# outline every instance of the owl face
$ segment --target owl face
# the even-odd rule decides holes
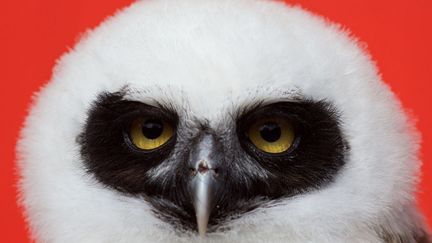
[[[200,229],[204,235],[209,221],[212,231],[223,225],[224,221],[241,215],[265,204],[319,188],[328,184],[342,167],[347,147],[339,127],[338,117],[334,108],[324,101],[304,100],[300,98],[263,105],[265,100],[226,113],[224,118],[212,125],[207,119],[189,115],[186,109],[183,114],[179,114],[173,104],[160,104],[153,106],[125,98],[127,91],[114,93],[104,93],[98,97],[89,114],[84,131],[78,138],[84,163],[89,173],[106,186],[130,196],[140,196],[150,203],[157,215],[170,222],[177,228],[188,230]]]
[[[73,51],[63,56],[54,73],[52,81],[41,91],[28,119],[19,145],[22,196],[32,230],[37,238],[43,241],[89,242],[198,241],[203,237],[212,241],[252,241],[333,242],[360,241],[378,242],[382,227],[394,232],[414,228],[415,211],[411,210],[412,197],[418,165],[416,158],[416,144],[407,121],[393,95],[381,81],[369,58],[357,44],[336,27],[300,9],[265,1],[234,1],[230,2],[202,1],[143,1],[134,4],[107,21],[80,41]]]

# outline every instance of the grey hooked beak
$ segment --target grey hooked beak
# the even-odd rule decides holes
[[[220,183],[218,179],[218,173],[215,161],[212,161],[211,157],[211,153],[213,145],[213,139],[208,136],[204,136],[198,145],[193,161],[192,174],[193,177],[190,182],[190,191],[195,211],[199,235],[203,238],[206,234],[210,215],[215,205],[215,195]]]
[[[197,170],[195,177],[192,181],[192,189],[193,203],[195,210],[197,223],[198,227],[198,231],[200,236],[205,236],[210,215],[211,212],[214,206],[214,196],[216,189],[217,184],[216,179],[217,174],[210,166],[210,169],[206,161],[200,161]]]

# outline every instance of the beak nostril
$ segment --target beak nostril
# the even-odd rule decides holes
[[[191,176],[195,176],[197,172],[196,171],[194,168],[190,168],[189,171]]]
[[[213,171],[214,171],[214,175],[216,178],[219,174],[219,169],[218,168],[214,168]]]

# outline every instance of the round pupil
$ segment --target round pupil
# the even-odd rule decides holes
[[[259,129],[260,134],[263,139],[268,142],[274,142],[280,139],[281,135],[281,129],[279,125],[277,123],[273,122],[266,122],[266,123],[262,125]]]
[[[144,136],[149,139],[155,139],[162,135],[163,129],[163,124],[160,120],[150,119],[144,122],[142,126],[142,131]]]

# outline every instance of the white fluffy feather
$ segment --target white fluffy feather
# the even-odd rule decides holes
[[[126,197],[102,186],[84,171],[76,139],[82,130],[88,109],[99,93],[105,91],[118,91],[126,85],[133,91],[129,98],[147,102],[169,100],[189,116],[209,119],[214,127],[236,107],[259,98],[270,100],[290,99],[293,95],[316,99],[326,99],[334,104],[342,114],[342,130],[352,148],[346,165],[333,183],[321,190],[287,199],[271,207],[261,208],[231,222],[229,231],[209,234],[208,242],[381,242],[374,228],[384,228],[390,232],[401,233],[417,228],[419,220],[416,212],[414,194],[420,163],[417,157],[417,139],[395,96],[381,80],[373,63],[357,42],[337,26],[297,7],[290,7],[278,2],[249,0],[223,1],[180,0],[138,1],[120,12],[86,35],[73,50],[63,56],[56,67],[51,81],[38,95],[25,125],[19,145],[22,202],[34,237],[41,242],[191,242],[200,241],[199,237],[174,233],[172,227],[153,216],[145,202],[139,199]]]

